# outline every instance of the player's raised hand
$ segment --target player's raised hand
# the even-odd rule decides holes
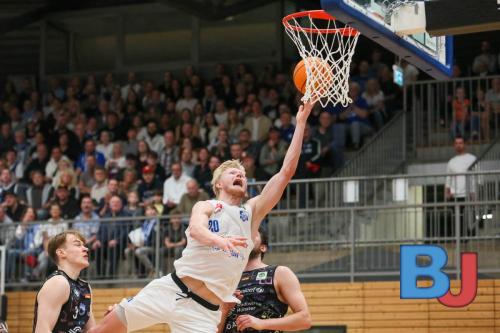
[[[306,122],[315,104],[315,101],[313,101],[309,100],[309,101],[304,102],[304,104],[300,106],[296,116],[297,123],[303,122],[304,123]]]

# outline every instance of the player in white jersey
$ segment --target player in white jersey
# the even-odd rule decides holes
[[[240,302],[233,295],[253,247],[253,240],[257,235],[261,221],[279,201],[287,185],[295,173],[302,148],[303,135],[307,120],[313,107],[313,103],[303,103],[296,116],[296,128],[280,171],[270,179],[260,194],[244,203],[247,191],[247,181],[243,167],[237,160],[225,161],[214,171],[212,183],[217,199],[199,202],[193,207],[189,227],[186,233],[188,241],[187,246],[182,255],[174,264],[176,272],[152,281],[133,298],[122,302],[96,326],[88,332],[93,333],[121,333],[134,331],[161,323],[169,324],[172,333],[186,332],[215,333],[221,318],[220,305],[226,302]]]

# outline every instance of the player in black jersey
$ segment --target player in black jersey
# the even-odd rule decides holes
[[[293,272],[286,266],[269,266],[261,261],[268,249],[268,240],[267,233],[261,228],[254,242],[254,248],[250,255],[249,260],[240,280],[236,296],[241,300],[241,304],[226,303],[222,310],[222,321],[219,327],[219,333],[254,332],[272,332],[304,330],[311,326],[311,318],[305,298],[301,290],[299,281]],[[289,305],[294,313],[285,317]]]
[[[33,327],[33,333],[70,333],[85,332],[95,324],[91,306],[91,292],[90,285],[79,277],[81,271],[89,266],[88,250],[85,246],[85,238],[77,231],[68,230],[51,238],[48,244],[48,253],[57,265],[58,269],[48,277],[37,294],[35,306],[35,315]]]

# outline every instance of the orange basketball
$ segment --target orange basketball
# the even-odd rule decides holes
[[[333,78],[333,72],[327,61],[317,57],[307,57],[299,62],[295,67],[293,75],[293,80],[296,87],[303,95],[306,91],[307,82],[307,78],[306,63],[308,66],[313,76],[321,75],[321,79],[317,81],[314,85],[314,87],[318,94],[321,95],[325,92],[323,87],[325,82],[330,82]]]

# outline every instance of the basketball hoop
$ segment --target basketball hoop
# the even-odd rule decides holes
[[[319,101],[323,107],[330,103],[334,105],[339,104],[346,106],[353,101],[348,97],[349,85],[348,81],[351,61],[359,35],[357,30],[348,26],[338,27],[335,18],[322,10],[314,10],[291,14],[283,18],[282,22],[287,33],[297,47],[300,55],[304,60],[307,77],[306,89],[301,101]],[[331,73],[325,73],[325,68],[331,68]],[[310,61],[319,57],[320,61]]]

